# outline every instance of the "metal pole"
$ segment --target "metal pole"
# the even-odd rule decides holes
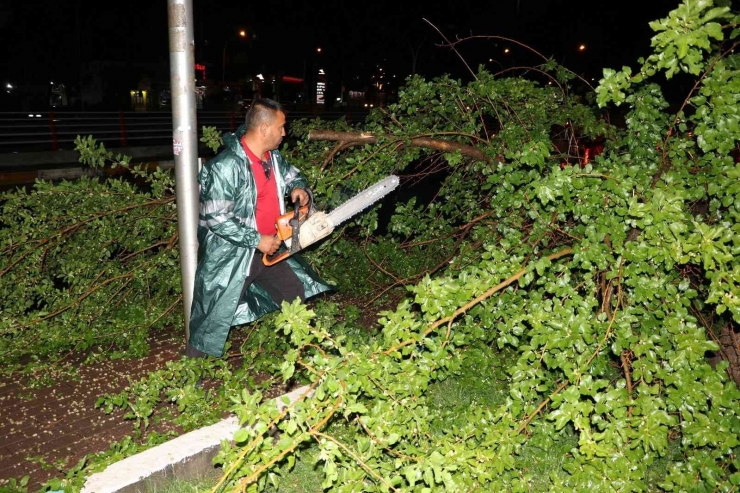
[[[168,0],[169,48],[170,53],[171,95],[173,122],[173,152],[175,160],[178,225],[186,339],[189,340],[189,326],[198,248],[197,231],[199,192],[197,177],[197,162],[198,156],[195,96],[194,45],[193,15],[192,0]]]

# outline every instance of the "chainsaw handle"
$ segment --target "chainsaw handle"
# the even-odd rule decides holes
[[[278,217],[276,221],[277,237],[281,242],[292,238],[298,245],[297,236],[301,220],[305,220],[308,216],[310,211],[309,204],[300,206],[300,200],[294,202],[294,208],[293,212],[288,212]],[[267,266],[271,266],[283,260],[296,251],[290,249],[278,254],[270,255],[263,253],[263,264]]]
[[[272,257],[265,253],[263,253],[263,264],[267,266],[271,266],[283,260],[288,257],[291,253],[288,249],[283,252],[278,254],[273,255]]]

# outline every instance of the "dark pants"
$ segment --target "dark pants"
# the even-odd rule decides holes
[[[246,279],[241,294],[240,299],[251,285],[255,282],[266,291],[277,305],[281,305],[282,301],[293,302],[297,297],[305,302],[305,296],[304,287],[302,283],[286,261],[282,261],[270,267],[264,265],[261,252],[256,251],[250,269],[250,273]]]
[[[272,266],[265,266],[262,259],[262,253],[257,250],[250,267],[250,273],[247,277],[241,292],[240,299],[242,298],[249,287],[255,282],[266,291],[277,305],[281,305],[283,301],[293,302],[297,297],[305,302],[305,296],[304,287],[302,283],[286,261],[282,261]],[[202,357],[206,354],[187,344],[186,355],[190,357]]]

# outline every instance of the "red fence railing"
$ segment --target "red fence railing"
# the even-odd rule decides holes
[[[110,146],[126,147],[171,144],[172,140],[172,115],[168,112],[81,112],[49,111],[47,112],[0,112],[0,153],[58,150],[72,150],[75,137],[91,135],[98,141]],[[232,111],[197,111],[199,133],[202,126],[212,126],[223,132],[234,131],[242,122],[245,113]],[[317,114],[309,111],[288,113],[288,121],[304,118],[313,118],[317,116],[323,119],[334,120],[344,117],[351,121],[363,119],[367,115],[367,111],[351,110],[343,111],[324,111]]]

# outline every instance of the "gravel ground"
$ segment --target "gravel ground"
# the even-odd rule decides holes
[[[107,450],[111,442],[119,441],[134,431],[133,421],[123,419],[124,410],[117,410],[107,415],[93,405],[102,394],[121,392],[132,381],[138,380],[150,372],[164,368],[167,361],[179,359],[184,349],[183,333],[165,330],[152,335],[150,339],[151,352],[145,358],[99,362],[80,367],[76,378],[60,381],[51,387],[29,390],[22,380],[0,379],[0,487],[10,479],[30,476],[28,492],[36,492],[43,483],[75,465],[85,455]],[[148,431],[166,432],[171,430],[180,431],[168,423],[153,423]]]

